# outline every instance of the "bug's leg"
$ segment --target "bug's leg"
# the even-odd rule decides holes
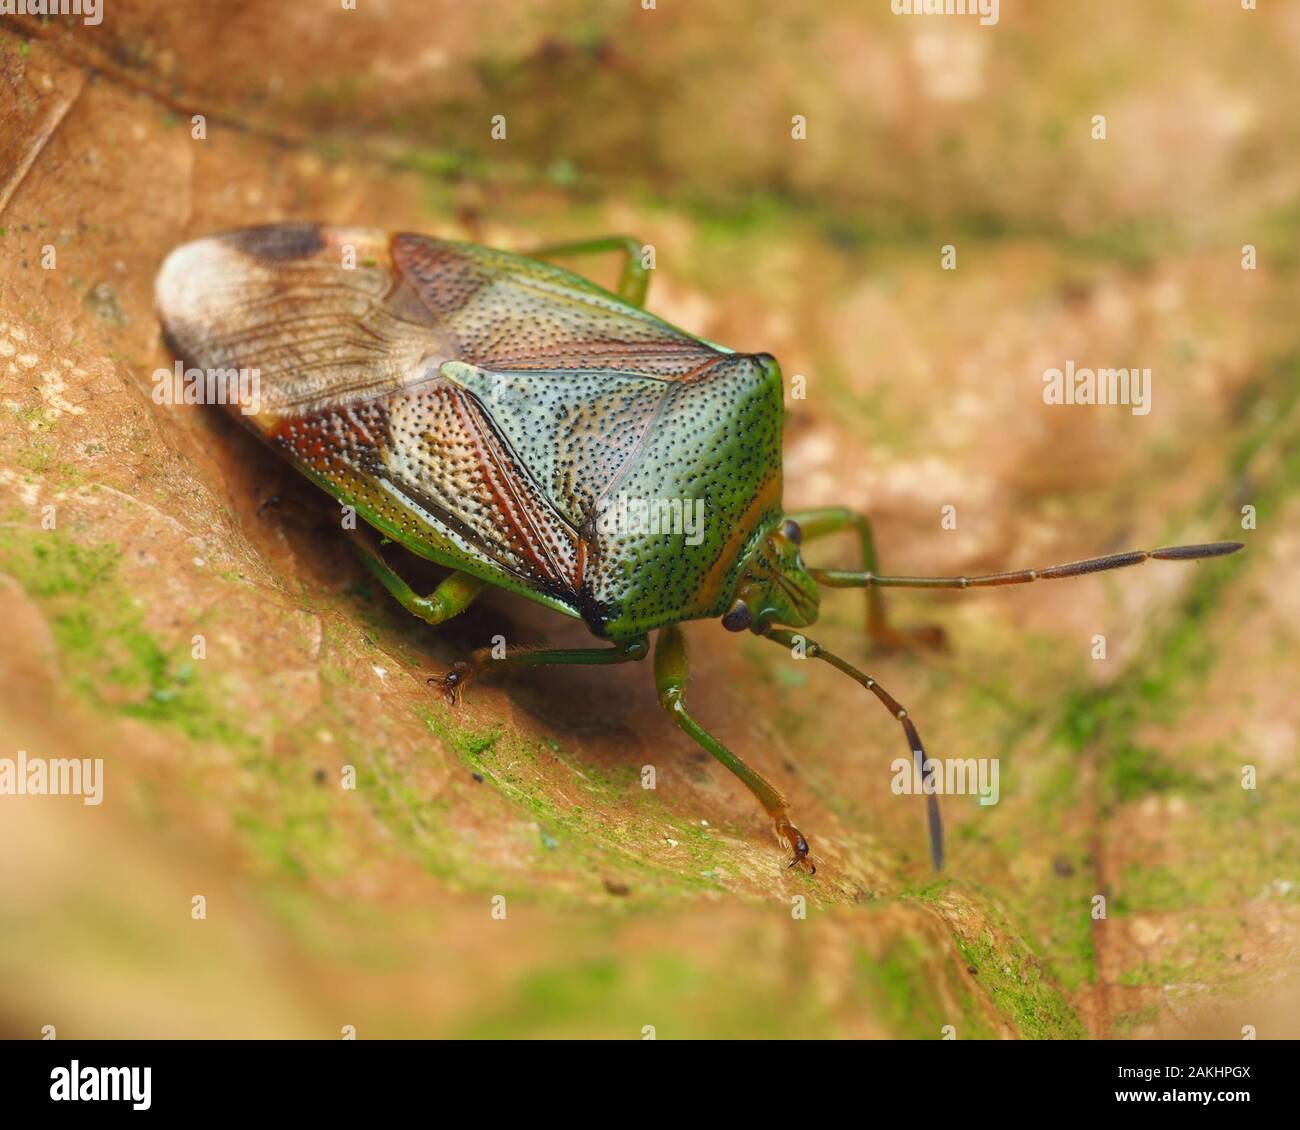
[[[873,531],[869,519],[864,515],[843,507],[828,507],[788,514],[788,518],[800,527],[803,543],[847,530],[855,534],[859,543],[863,572],[873,575],[878,567]],[[882,595],[877,587],[869,585],[866,589],[868,637],[875,651],[884,653],[916,646],[942,651],[947,649],[947,635],[939,625],[922,625],[905,628],[895,628],[889,623]]]
[[[788,845],[794,854],[789,866],[799,866],[810,874],[815,874],[815,866],[810,858],[807,840],[791,821],[787,801],[776,788],[700,725],[688,711],[685,702],[685,690],[689,669],[684,637],[678,625],[670,625],[660,630],[655,650],[655,676],[660,705],[686,734],[739,778],[757,798],[774,822],[776,832]]]
[[[594,239],[551,244],[524,252],[529,258],[546,259],[576,257],[591,254],[621,252],[624,256],[624,262],[616,292],[625,302],[638,307],[644,307],[650,279],[649,270],[642,264],[643,244],[632,236],[602,236]]]
[[[853,679],[872,693],[902,726],[918,770],[928,784],[933,771],[933,763],[927,756],[919,735],[906,710],[870,676],[858,670],[801,633],[782,628],[768,628],[762,634],[767,638],[791,648],[799,647],[805,657],[821,659]],[[943,833],[937,797],[934,792],[927,792],[927,805],[932,861],[936,870],[941,869],[943,858]]]
[[[649,653],[648,637],[642,635],[606,648],[564,649],[541,649],[524,646],[508,647],[503,655],[496,657],[492,647],[477,648],[467,661],[457,661],[445,675],[431,677],[428,682],[443,689],[454,706],[467,684],[486,671],[522,667],[553,665],[606,665],[643,660]]]
[[[463,572],[453,572],[442,581],[429,596],[419,596],[384,559],[368,538],[358,530],[348,530],[348,535],[367,569],[406,610],[434,626],[462,613],[473,601],[485,585],[484,581]]]

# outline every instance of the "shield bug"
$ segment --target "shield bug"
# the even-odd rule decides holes
[[[458,615],[490,584],[582,621],[607,646],[557,650],[513,648],[496,658],[484,647],[434,680],[454,700],[485,669],[558,664],[604,665],[644,660],[656,631],[654,674],[661,706],[676,725],[741,779],[763,805],[797,864],[812,872],[809,847],[779,789],[706,730],[687,707],[684,621],[715,617],[731,632],[748,631],[833,666],[868,690],[901,727],[920,772],[932,772],[915,725],[902,705],[870,676],[802,633],[818,616],[820,586],[865,588],[868,638],[878,649],[938,641],[934,634],[898,631],[886,621],[880,590],[888,586],[967,588],[1010,585],[1070,577],[1157,560],[1189,560],[1231,554],[1241,545],[1225,542],[1115,554],[1041,569],[947,578],[880,575],[868,519],[844,507],[785,513],[782,501],[783,382],[772,355],[738,353],[681,330],[644,310],[647,280],[635,241],[617,236],[516,254],[426,236],[288,223],[245,229],[191,242],[173,251],[161,268],[155,294],[164,329],[180,357],[209,370],[258,370],[259,401],[229,408],[309,478],[387,538],[451,571],[429,596],[414,592],[363,534],[352,532],[366,566],[404,607],[433,625]],[[617,250],[626,256],[616,293],[544,260]],[[842,531],[857,536],[861,570],[818,569],[803,562],[808,543]],[[678,524],[646,522],[645,502],[670,516],[703,504],[697,537]],[[937,798],[927,796],[934,865],[943,857]],[[622,500],[637,500],[637,521],[629,521]]]

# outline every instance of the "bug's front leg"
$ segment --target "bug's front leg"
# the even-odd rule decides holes
[[[688,711],[685,702],[685,685],[690,671],[683,634],[677,625],[671,625],[660,630],[656,644],[655,675],[660,705],[678,726],[703,748],[735,774],[754,794],[772,818],[777,835],[788,845],[793,854],[789,867],[799,867],[811,875],[816,871],[806,839],[790,819],[788,802],[776,788],[700,725]]]
[[[893,627],[886,614],[884,599],[878,587],[866,587],[868,637],[875,652],[882,653],[917,648],[944,651],[948,648],[946,633],[939,625],[923,625],[901,628]],[[851,529],[856,534],[860,548],[862,570],[869,575],[878,571],[875,543],[870,520],[864,515],[843,507],[827,507],[792,513],[786,516],[800,528],[803,543]]]
[[[539,649],[524,645],[508,647],[502,655],[495,655],[492,647],[477,648],[466,661],[458,661],[443,675],[430,677],[427,683],[440,687],[453,705],[457,704],[465,687],[485,671],[521,667],[555,665],[606,665],[643,660],[649,653],[649,637],[642,635],[606,648],[570,649]]]

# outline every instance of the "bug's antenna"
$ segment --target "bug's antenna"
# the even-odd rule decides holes
[[[1104,556],[1038,569],[1030,569],[972,576],[948,577],[883,576],[874,573],[808,568],[807,572],[818,583],[828,587],[848,588],[857,587],[967,588],[1011,585],[1078,576],[1141,564],[1148,560],[1195,560],[1229,555],[1243,548],[1243,542],[1216,542],[1205,544],[1157,548],[1150,551],[1132,551]]]
[[[801,647],[805,656],[823,660],[851,678],[870,691],[901,725],[905,733],[918,770],[927,786],[931,782],[935,764],[928,758],[919,735],[906,710],[872,677],[862,672],[801,633],[786,629],[770,627],[761,633],[767,638],[790,647]],[[937,795],[927,787],[926,792],[928,822],[931,856],[935,870],[941,869],[943,862],[943,830]]]

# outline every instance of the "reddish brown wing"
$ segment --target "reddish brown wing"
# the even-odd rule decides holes
[[[368,520],[430,557],[497,581],[501,572],[577,612],[582,588],[587,515],[633,459],[677,382],[694,379],[725,355],[563,270],[506,253],[418,236],[302,225],[281,225],[238,231],[188,244],[171,253],[156,284],[160,315],[179,356],[199,367],[260,369],[261,404],[244,419],[341,500],[353,504]]]

